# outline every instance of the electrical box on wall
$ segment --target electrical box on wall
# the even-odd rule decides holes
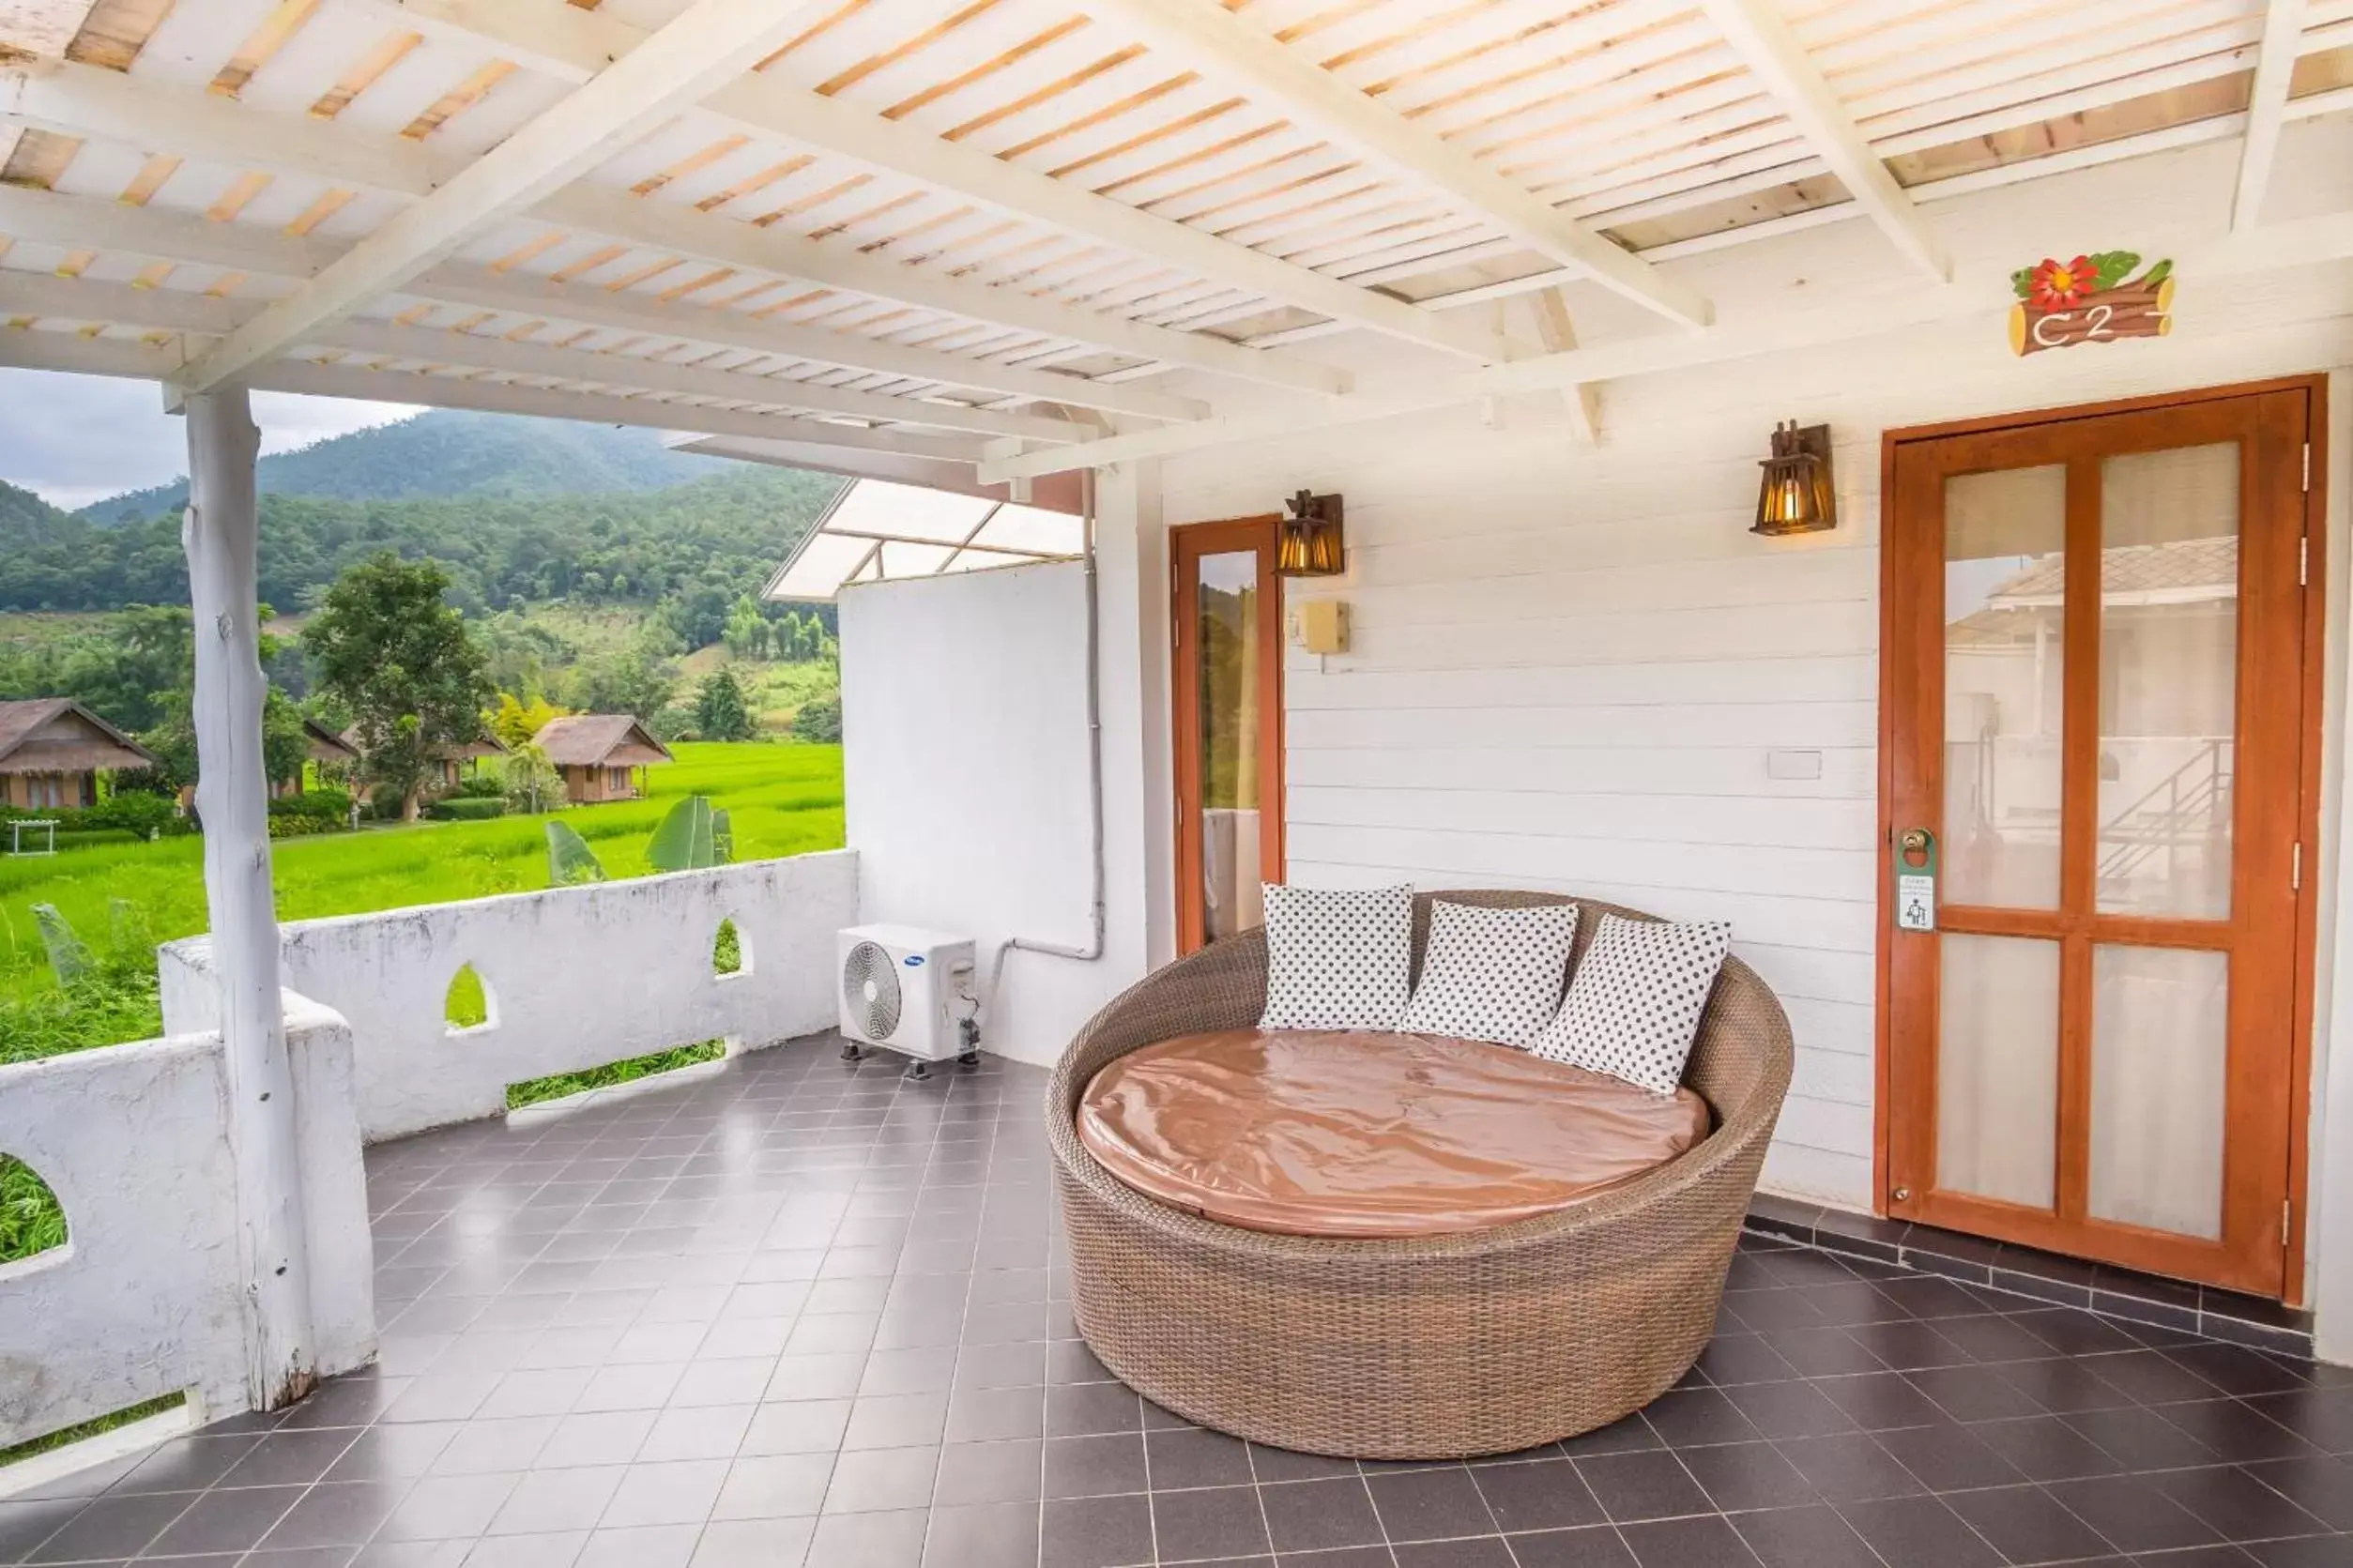
[[[1347,602],[1337,600],[1316,600],[1298,603],[1291,612],[1291,641],[1307,653],[1322,655],[1346,652],[1349,640],[1349,618]]]

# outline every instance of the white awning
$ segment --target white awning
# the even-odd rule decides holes
[[[845,584],[894,580],[1077,557],[1084,549],[1082,519],[1062,512],[883,480],[853,480],[766,585],[762,596],[771,601],[832,602]]]

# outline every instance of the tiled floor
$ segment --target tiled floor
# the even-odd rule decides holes
[[[1087,1568],[1215,1560],[1235,1568],[1953,1568],[2055,1561],[2291,1568],[2353,1561],[2353,1374],[1752,1241],[1736,1262],[1719,1337],[1688,1384],[1617,1427],[1529,1454],[1469,1466],[1361,1466],[1256,1448],[1186,1426],[1107,1378],[1061,1305],[1037,1072],[1001,1065],[904,1086],[889,1061],[846,1069],[821,1042],[751,1056],[710,1079],[536,1126],[472,1125],[374,1150],[384,1363],[273,1418],[234,1420],[47,1497],[0,1502],[0,1562],[156,1561],[222,1568],[673,1568],[727,1563],[772,1568]]]

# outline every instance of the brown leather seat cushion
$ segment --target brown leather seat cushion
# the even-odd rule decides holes
[[[1362,1239],[1410,1237],[1491,1227],[1558,1209],[1659,1165],[1700,1142],[1711,1128],[1707,1104],[1688,1087],[1668,1097],[1509,1047],[1433,1035],[1390,1032],[1242,1029],[1182,1036],[1137,1050],[1104,1068],[1079,1104],[1077,1133],[1089,1151],[1123,1182],[1160,1201],[1226,1224],[1276,1233]]]

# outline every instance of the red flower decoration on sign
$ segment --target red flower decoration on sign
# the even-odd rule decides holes
[[[2096,269],[2089,257],[2080,255],[2068,262],[2046,259],[2032,269],[2029,282],[2031,302],[2039,312],[2047,312],[2072,308],[2095,289]]]

